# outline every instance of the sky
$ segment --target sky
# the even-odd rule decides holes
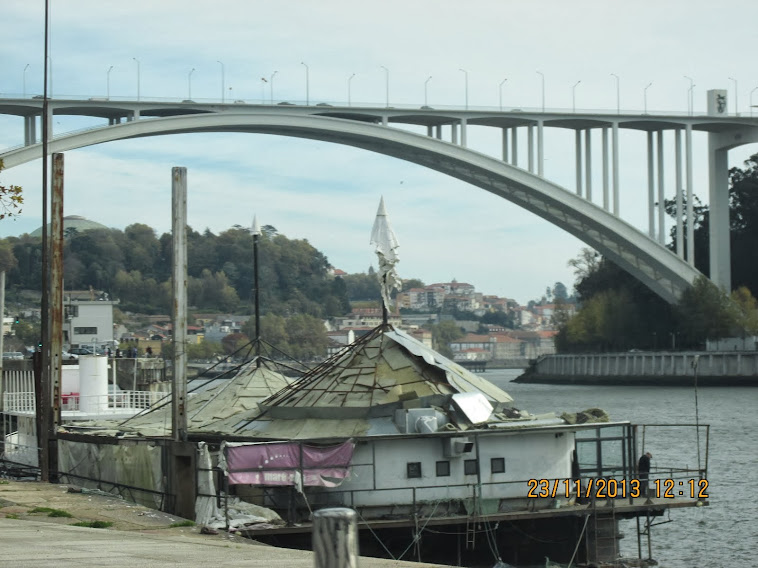
[[[729,109],[748,115],[758,78],[754,63],[758,3],[732,0],[716,3],[694,0],[618,2],[579,0],[362,1],[342,0],[267,2],[256,0],[132,0],[128,3],[97,0],[53,0],[51,14],[52,96],[136,99],[138,78],[141,99],[243,100],[250,103],[305,100],[306,84],[311,102],[346,103],[349,93],[353,105],[384,103],[388,86],[390,104],[441,106],[464,104],[467,89],[470,108],[503,108],[536,109],[541,106],[541,75],[545,78],[546,109],[615,110],[618,84],[621,111],[642,112],[646,99],[648,112],[687,112],[691,76],[695,113],[704,112],[707,89],[728,89]],[[304,238],[326,255],[334,268],[361,273],[377,262],[368,240],[381,196],[400,245],[399,276],[429,283],[456,280],[473,284],[481,292],[529,302],[560,280],[571,290],[575,276],[567,264],[585,244],[546,221],[480,189],[404,161],[345,146],[262,134],[226,133],[173,135],[108,143],[65,153],[65,215],[80,215],[118,229],[144,222],[160,233],[171,231],[171,167],[188,167],[188,223],[194,230],[218,233],[236,225],[251,226],[253,217],[291,238]],[[4,0],[0,28],[0,97],[32,96],[43,92],[44,0]],[[621,218],[646,231],[645,134],[621,131]],[[0,222],[0,238],[32,231],[41,225],[41,161],[3,171],[0,183],[23,185],[26,204],[17,220]],[[573,131],[545,130],[545,177],[574,191]],[[695,194],[707,204],[706,136],[695,134]],[[500,132],[482,127],[469,127],[469,148],[500,156]],[[22,118],[0,115],[0,150],[23,144]],[[101,125],[102,119],[55,116],[54,133]],[[758,147],[750,144],[729,152],[729,165],[740,166]],[[599,135],[595,134],[593,183],[597,197],[601,184]],[[673,149],[666,149],[667,197],[673,197]],[[522,161],[527,153],[525,139],[519,144]]]

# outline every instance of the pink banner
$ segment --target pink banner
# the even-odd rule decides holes
[[[326,447],[310,446],[293,443],[254,444],[238,446],[230,446],[226,448],[226,456],[228,471],[228,480],[230,484],[269,485],[296,485],[297,473],[301,476],[303,486],[320,486],[335,487],[349,475],[349,468],[353,455],[354,445],[351,441],[339,445]]]

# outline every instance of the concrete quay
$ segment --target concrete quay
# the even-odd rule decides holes
[[[221,531],[217,534],[202,534],[199,526],[171,526],[183,519],[130,503],[118,498],[99,494],[69,492],[69,486],[35,482],[0,481],[0,559],[2,565],[20,568],[35,568],[48,566],[85,568],[116,565],[120,568],[146,568],[172,566],[205,568],[209,566],[274,568],[278,567],[309,568],[315,565],[312,552],[273,547]],[[360,568],[444,568],[440,565],[360,557]],[[103,521],[113,523],[106,529],[71,526],[82,521]],[[71,517],[50,517],[48,511],[34,511],[41,508],[67,512]]]

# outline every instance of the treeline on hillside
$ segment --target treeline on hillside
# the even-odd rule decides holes
[[[758,311],[755,296],[758,291],[758,265],[753,257],[758,247],[758,153],[746,161],[745,169],[733,168],[730,172],[730,220],[732,293],[727,295],[704,278],[699,279],[692,288],[685,292],[677,305],[668,304],[633,277],[608,260],[587,249],[568,264],[574,267],[577,280],[575,287],[581,308],[575,316],[561,323],[555,346],[562,352],[609,351],[641,349],[702,348],[706,340],[758,334]],[[693,206],[694,239],[696,267],[705,275],[709,274],[708,250],[709,208],[698,203]],[[676,210],[676,202],[666,202],[667,211],[674,217]],[[673,227],[669,248],[676,250],[676,231]]]
[[[170,311],[172,236],[167,233],[159,237],[151,227],[143,224],[132,224],[123,231],[116,229],[96,229],[83,232],[67,230],[64,247],[64,281],[66,290],[96,289],[107,292],[112,298],[120,300],[122,309],[150,313]],[[327,257],[304,240],[293,240],[277,233],[275,227],[265,226],[259,244],[261,311],[285,315],[301,313],[321,318],[345,314],[350,308],[346,284],[343,279],[330,277]],[[207,230],[203,234],[188,228],[188,302],[194,308],[229,312],[251,310],[253,281],[253,237],[248,229],[236,226],[217,235]],[[8,264],[7,284],[10,289],[40,290],[41,274],[41,239],[24,235],[5,239],[0,249],[13,258]]]

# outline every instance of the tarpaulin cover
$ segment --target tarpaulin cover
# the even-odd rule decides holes
[[[301,474],[303,486],[314,486],[337,487],[349,474],[349,468],[353,455],[354,445],[351,441],[339,445],[326,447],[309,446],[293,443],[252,444],[226,447],[226,458],[229,484],[269,485],[299,485]]]

